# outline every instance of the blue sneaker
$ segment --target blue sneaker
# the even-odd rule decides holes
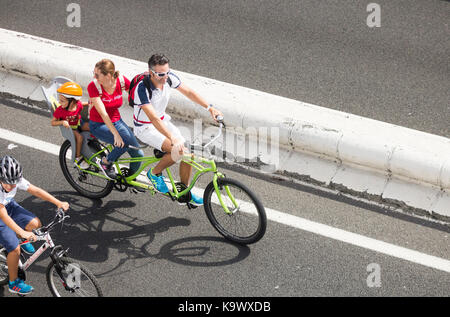
[[[164,181],[164,178],[161,173],[159,176],[152,174],[153,168],[147,172],[147,176],[153,185],[156,189],[158,191],[162,193],[168,193],[169,191],[168,187],[167,186]]]
[[[13,282],[9,281],[9,292],[21,295],[26,295],[31,293],[34,289],[33,287],[24,283],[24,281],[18,278]]]
[[[30,243],[22,244],[21,246],[22,252],[23,250],[26,254],[31,255],[35,253],[35,249],[31,242]]]
[[[201,197],[196,196],[195,194],[191,192],[191,197],[190,204],[197,206],[202,206],[203,204],[203,198]]]

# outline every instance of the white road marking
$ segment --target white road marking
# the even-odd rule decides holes
[[[267,215],[270,220],[296,228],[317,234],[367,249],[405,260],[450,273],[450,261],[445,259],[423,253],[371,238],[358,234],[350,232],[312,221],[275,210],[266,208]]]
[[[435,269],[450,273],[450,261],[445,259],[402,247],[389,243],[364,236],[326,225],[268,208],[265,208],[268,220],[276,222],[336,240],[384,254]],[[7,130],[0,128],[0,138],[36,149],[54,155],[59,155],[60,146]],[[205,189],[198,188],[194,188],[194,193],[201,193]]]
[[[59,155],[60,146],[33,138],[28,136],[0,128],[0,138],[13,142],[16,144],[20,144],[29,147],[51,154],[55,155]]]

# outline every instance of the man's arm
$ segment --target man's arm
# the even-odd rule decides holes
[[[198,104],[206,109],[207,108],[209,104],[207,103],[205,99],[192,89],[184,84],[185,83],[181,83],[177,88],[178,92],[179,91],[189,99],[194,102]]]
[[[30,184],[28,188],[27,192],[34,196],[46,201],[53,203],[57,208],[61,208],[65,211],[67,211],[70,205],[66,202],[62,202],[44,190],[38,187],[31,184]]]
[[[182,93],[185,96],[192,101],[198,104],[204,108],[207,109],[209,105],[207,101],[205,99],[192,89],[184,84],[185,83],[181,83],[176,89]],[[219,110],[213,107],[210,107],[208,111],[209,111],[213,119],[215,120],[218,115],[223,115]]]

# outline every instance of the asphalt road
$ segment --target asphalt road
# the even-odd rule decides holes
[[[238,0],[212,0],[122,1],[114,0],[104,1],[80,0],[75,2],[80,5],[80,27],[68,27],[67,1],[46,0],[34,1],[13,1],[1,0],[0,27],[86,47],[144,61],[154,52],[163,52],[170,57],[172,68],[302,101],[436,134],[449,137],[450,97],[450,68],[449,63],[450,41],[450,2],[438,0],[376,0],[381,9],[381,27],[367,27],[367,6],[371,1],[349,0],[345,1],[331,0],[264,0],[260,1]]]
[[[69,248],[70,256],[80,261],[95,273],[106,296],[175,296],[188,297],[207,296],[220,297],[249,296],[290,297],[313,296],[449,296],[450,274],[443,271],[361,247],[273,221],[269,221],[266,234],[262,240],[251,246],[237,246],[226,241],[210,226],[202,207],[192,211],[159,196],[114,192],[102,200],[92,200],[79,196],[64,179],[55,155],[0,138],[0,153],[13,155],[22,162],[27,180],[71,204],[70,218],[63,228],[54,230],[53,237],[57,243]],[[404,215],[400,215],[309,188],[278,181],[267,181],[239,170],[224,170],[228,177],[239,179],[257,192],[265,206],[285,213],[445,259],[450,260],[449,228]],[[0,104],[0,128],[15,132],[58,145],[63,141],[58,129],[50,126],[49,114],[40,110],[34,110],[3,100]],[[28,271],[28,281],[36,288],[32,296],[50,296],[45,280],[45,269],[50,261],[44,256]],[[50,220],[54,210],[53,206],[21,191],[16,198],[23,206],[35,212],[44,224]],[[368,269],[375,263],[380,269],[380,283],[374,286],[367,283],[371,273]],[[0,287],[0,296],[13,297],[4,287]],[[201,177],[199,187],[205,188],[208,180]],[[8,150],[10,143],[18,146]]]

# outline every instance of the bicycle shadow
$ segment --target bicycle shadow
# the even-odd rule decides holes
[[[122,251],[129,251],[130,255],[138,257],[146,255],[134,249],[127,249],[129,240],[147,235],[149,244],[154,240],[155,234],[164,232],[173,227],[190,226],[190,221],[184,218],[168,217],[153,223],[119,210],[136,207],[134,202],[127,200],[110,200],[104,203],[101,199],[94,200],[79,196],[71,192],[51,192],[62,201],[68,201],[71,207],[69,211],[70,219],[61,226],[62,230],[58,230],[58,226],[51,232],[57,244],[61,243],[64,247],[71,246],[76,246],[71,249],[70,255],[82,261],[93,262],[102,262],[107,260],[108,250],[115,249]],[[39,217],[44,225],[53,219],[55,209],[53,205],[31,196],[20,202],[23,207],[32,211]],[[114,226],[108,222],[130,229],[120,230],[108,230],[103,228]]]
[[[165,259],[178,264],[204,267],[229,265],[243,260],[250,254],[250,249],[246,246],[236,245],[221,237],[192,237],[174,240],[162,246],[158,253],[153,254],[148,250],[152,245],[156,235],[166,232],[173,228],[190,226],[191,222],[189,219],[170,216],[153,223],[120,210],[136,207],[135,203],[129,200],[109,200],[105,202],[99,199],[95,200],[82,197],[73,192],[62,191],[50,193],[63,201],[68,201],[71,206],[69,212],[70,218],[60,230],[56,227],[52,234],[56,244],[61,244],[65,249],[69,248],[69,256],[81,261],[95,263],[104,263],[111,260],[110,253],[117,253],[118,257],[117,263],[108,263],[106,271],[100,272],[96,271],[96,277],[109,276],[123,273],[122,267],[129,261],[140,259],[152,259],[143,265],[148,265],[157,260]],[[53,219],[55,207],[51,204],[31,196],[18,203],[30,211],[37,211],[36,214],[44,225],[48,223]],[[45,274],[46,265],[35,265],[48,258],[43,256],[29,270]],[[124,230],[111,230],[110,228],[119,225]]]
[[[188,266],[205,267],[210,267],[230,265],[241,261],[248,257],[250,253],[250,248],[247,246],[235,244],[221,237],[203,236],[196,237],[191,237],[175,240],[165,244],[155,256],[157,258],[165,259],[175,263]],[[229,257],[232,252],[237,254],[233,257]]]

